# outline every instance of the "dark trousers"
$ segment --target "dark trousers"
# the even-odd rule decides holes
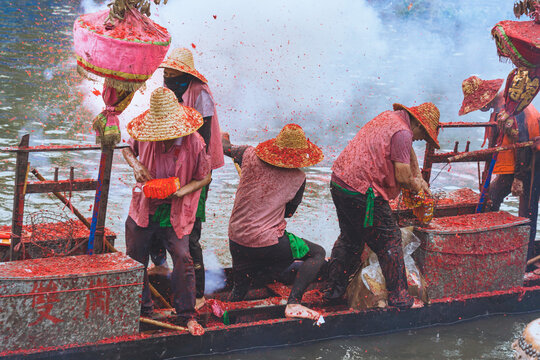
[[[401,231],[394,217],[388,202],[381,197],[375,197],[374,204],[374,211],[373,226],[365,228],[363,225],[366,211],[366,196],[362,194],[354,195],[345,193],[331,184],[331,193],[336,209],[341,233],[333,247],[329,267],[329,287],[340,294],[344,294],[349,278],[360,265],[361,256],[365,243],[374,251],[378,258],[385,279],[388,292],[388,301],[390,305],[401,307],[411,307],[415,300],[409,295],[401,242]]]
[[[242,246],[233,241],[229,241],[229,245],[232,258],[233,278],[233,289],[230,294],[229,301],[239,301],[243,300],[250,286],[251,282],[262,274],[270,279],[277,280],[291,265],[295,260],[292,255],[289,239],[286,234],[278,239],[278,243],[272,246],[255,248]],[[310,283],[314,281],[320,269],[325,261],[325,250],[320,246],[311,242],[304,240],[309,248],[309,252],[302,258],[302,262],[296,274],[288,301],[289,304],[299,304],[305,291]]]
[[[500,207],[504,200],[511,192],[511,188],[514,178],[514,174],[499,174],[494,181],[490,183],[489,190],[489,198],[492,203],[491,211],[499,211]]]
[[[148,227],[139,227],[130,216],[126,221],[126,239],[127,255],[144,265],[144,283],[142,297],[142,312],[152,311],[153,305],[149,288],[148,277],[146,270],[148,264],[151,246],[155,242],[161,243],[171,256],[173,263],[173,268],[171,278],[171,288],[174,300],[173,304],[179,319],[186,324],[188,320],[196,318],[195,305],[195,278],[192,260],[189,251],[189,235],[178,238],[172,227],[161,228],[157,222],[150,222]]]
[[[530,231],[528,251],[527,256],[527,260],[532,259],[535,255],[535,243],[538,214],[538,206],[540,194],[540,172],[536,172],[534,176],[532,191],[531,193],[531,179],[529,178],[523,181],[524,191],[520,198],[519,209],[519,216],[525,217],[530,219]]]

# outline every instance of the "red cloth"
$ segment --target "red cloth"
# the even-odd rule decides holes
[[[391,158],[391,140],[394,134],[402,130],[408,130],[411,134],[409,114],[405,111],[385,111],[363,126],[341,153],[331,168],[335,175],[355,191],[365,194],[368,188],[372,187],[376,196],[382,196],[386,201],[395,198],[401,190],[395,179],[394,168]]]
[[[275,167],[264,162],[257,157],[253,147],[248,147],[243,154],[242,163],[242,174],[236,195],[234,205],[229,223],[229,238],[237,244],[248,247],[263,247],[275,245],[286,229],[285,213],[286,204],[293,199],[305,180],[305,173],[299,169],[291,169]]]
[[[214,111],[212,116],[211,133],[210,143],[208,145],[208,153],[210,157],[212,170],[222,167],[224,164],[224,158],[221,137],[221,133],[215,104],[214,102]],[[183,105],[185,105],[194,108],[201,92],[204,90],[213,97],[208,85],[197,80],[193,79],[182,97]],[[204,113],[203,116],[207,116]]]
[[[179,146],[178,155],[175,166],[175,174],[180,180],[180,185],[184,186],[193,180],[202,180],[210,171],[210,161],[208,156],[205,151],[205,145],[201,136],[197,132],[182,138],[182,144]],[[173,198],[171,206],[171,215],[170,220],[176,234],[180,238],[191,233],[195,220],[195,216],[199,200],[201,189],[181,198]],[[139,188],[143,185],[139,183],[132,191],[132,199],[129,211],[129,216],[141,227],[148,227],[149,223],[150,207],[151,199],[146,198]],[[135,155],[139,157],[139,161],[148,168],[153,177],[156,173],[156,168],[159,161],[160,152],[156,148],[163,144],[160,142],[134,142]]]

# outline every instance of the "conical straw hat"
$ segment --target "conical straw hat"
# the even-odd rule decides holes
[[[393,104],[393,110],[406,110],[413,118],[419,122],[428,135],[428,139],[437,149],[441,149],[437,139],[437,131],[440,117],[440,113],[437,107],[431,102],[427,102],[419,105],[419,106],[409,108],[401,104],[397,103]]]
[[[173,139],[185,136],[193,133],[202,126],[204,122],[202,116],[195,109],[179,104],[175,94],[170,90],[161,86],[152,92],[150,102],[150,109],[133,119],[127,126],[127,131],[133,139],[140,141],[161,141]]]
[[[287,124],[280,132],[276,138],[268,140],[259,144],[256,148],[256,154],[262,161],[278,167],[287,168],[298,168],[310,166],[318,163],[323,160],[323,154],[321,149],[307,139],[303,130],[298,124]]]
[[[202,82],[207,83],[207,79],[195,69],[193,57],[192,53],[189,49],[185,48],[175,48],[167,58],[162,63],[159,67],[162,68],[169,68],[193,75],[202,81]]]
[[[495,98],[504,80],[503,79],[483,80],[474,75],[462,81],[462,88],[464,99],[461,107],[459,111],[459,115],[463,115],[478,110],[487,105]]]

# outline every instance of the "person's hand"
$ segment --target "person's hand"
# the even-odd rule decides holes
[[[148,170],[143,164],[139,163],[133,167],[134,176],[137,182],[142,183],[143,183],[152,179],[152,176],[151,176],[149,171]]]
[[[522,195],[524,190],[523,183],[522,181],[516,178],[514,178],[511,189],[512,195],[516,196],[520,196]]]
[[[506,122],[510,116],[509,115],[505,110],[503,110],[497,114],[497,125],[499,129],[503,130],[505,127]]]
[[[429,187],[429,185],[422,177],[421,182],[421,187],[425,194],[430,195],[428,196],[432,197],[432,194]]]
[[[222,145],[225,156],[226,155],[230,156],[231,149],[232,145],[230,141],[230,138],[229,133],[225,132],[223,132],[221,133],[222,141]]]

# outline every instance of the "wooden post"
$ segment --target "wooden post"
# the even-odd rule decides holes
[[[17,245],[21,243],[24,212],[25,188],[28,170],[28,159],[29,155],[28,152],[20,151],[22,152],[17,152],[16,163],[15,178],[14,197],[13,204],[10,251],[10,261],[18,260],[20,254],[20,250]],[[29,145],[29,134],[25,134],[22,138],[19,144],[19,148],[28,147]]]
[[[98,185],[96,191],[95,200],[93,210],[93,215],[91,223],[90,234],[87,251],[88,254],[98,253],[102,253],[104,248],[104,232],[108,199],[108,195],[110,183],[112,166],[114,151],[114,146],[103,146],[102,148],[98,179]]]

